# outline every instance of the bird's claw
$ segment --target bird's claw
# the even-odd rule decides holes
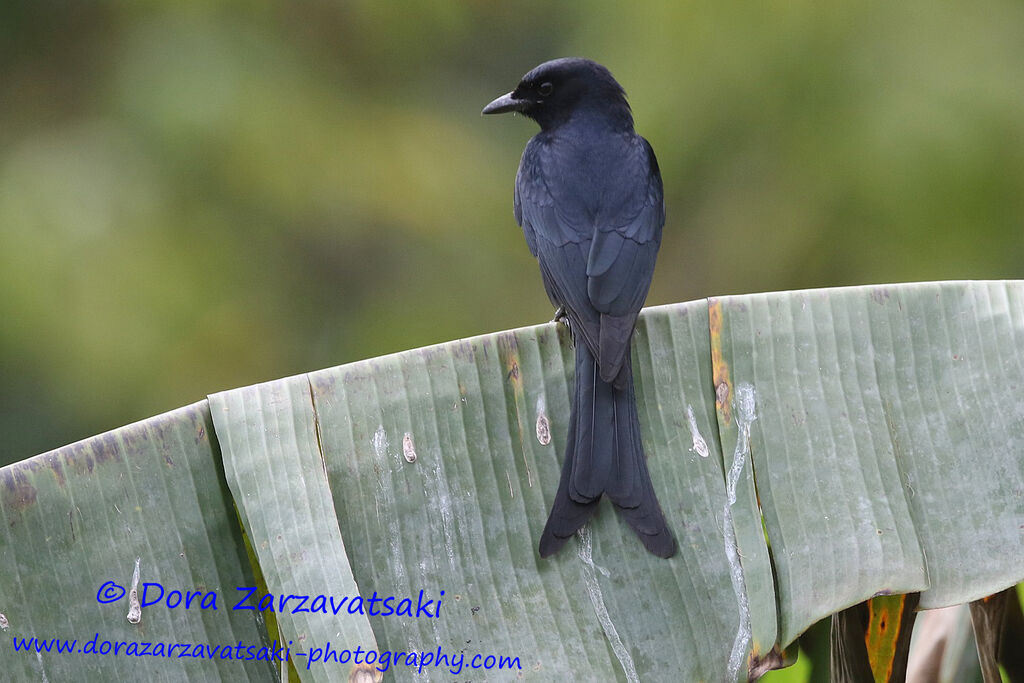
[[[568,326],[568,318],[564,306],[559,306],[556,310],[552,319],[551,322],[556,323],[561,322]]]

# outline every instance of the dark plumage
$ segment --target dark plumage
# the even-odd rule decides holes
[[[656,157],[649,143],[634,132],[632,115],[623,90],[605,67],[587,59],[571,58],[545,62],[525,75],[515,90],[486,105],[483,114],[517,111],[535,120],[542,129],[526,144],[515,183],[514,211],[532,254],[538,259],[545,288],[552,302],[564,310],[576,347],[576,377],[565,459],[559,487],[539,545],[541,557],[555,553],[593,514],[604,493],[652,553],[665,558],[674,554],[677,547],[656,499],[642,446],[631,371],[630,342],[634,326],[650,286],[665,217],[662,183]]]

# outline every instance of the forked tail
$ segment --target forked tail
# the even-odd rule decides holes
[[[659,506],[651,481],[641,440],[639,421],[631,372],[631,361],[627,351],[625,371],[628,378],[625,389],[619,390],[601,379],[597,363],[584,343],[576,345],[576,379],[567,442],[567,450],[557,493],[540,542],[539,551],[542,558],[553,554],[595,513],[601,496],[606,493],[617,511],[637,534],[649,552],[661,557],[671,557],[676,551],[676,543]]]

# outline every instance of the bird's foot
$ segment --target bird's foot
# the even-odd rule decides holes
[[[559,306],[556,310],[552,319],[551,322],[556,323],[561,322],[567,326],[568,326],[568,318],[564,306]]]

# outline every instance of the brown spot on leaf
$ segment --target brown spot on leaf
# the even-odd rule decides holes
[[[59,487],[64,488],[66,484],[66,479],[63,470],[63,465],[56,452],[50,452],[39,458],[44,461],[49,468],[53,473]]]
[[[75,474],[81,475],[87,473],[91,473],[96,465],[92,455],[91,449],[87,446],[87,442],[80,442],[61,449],[60,453],[63,458],[65,463],[71,467]]]
[[[378,683],[382,678],[383,674],[375,667],[365,663],[355,664],[351,670],[348,679],[349,683]]]
[[[97,464],[102,464],[109,461],[122,461],[119,443],[113,433],[108,433],[89,440],[89,443],[93,444],[93,456]]]
[[[716,409],[725,424],[730,424],[731,420],[732,386],[730,379],[729,367],[723,356],[722,349],[723,318],[721,301],[715,298],[708,298],[709,326],[711,346],[713,378],[716,396]]]
[[[19,511],[35,503],[37,494],[36,489],[29,480],[27,469],[32,469],[25,463],[16,463],[1,471],[0,492],[2,492],[2,501],[5,508]]]
[[[755,681],[769,671],[785,667],[785,658],[777,646],[763,655],[752,649],[750,656],[748,668],[748,680]]]

